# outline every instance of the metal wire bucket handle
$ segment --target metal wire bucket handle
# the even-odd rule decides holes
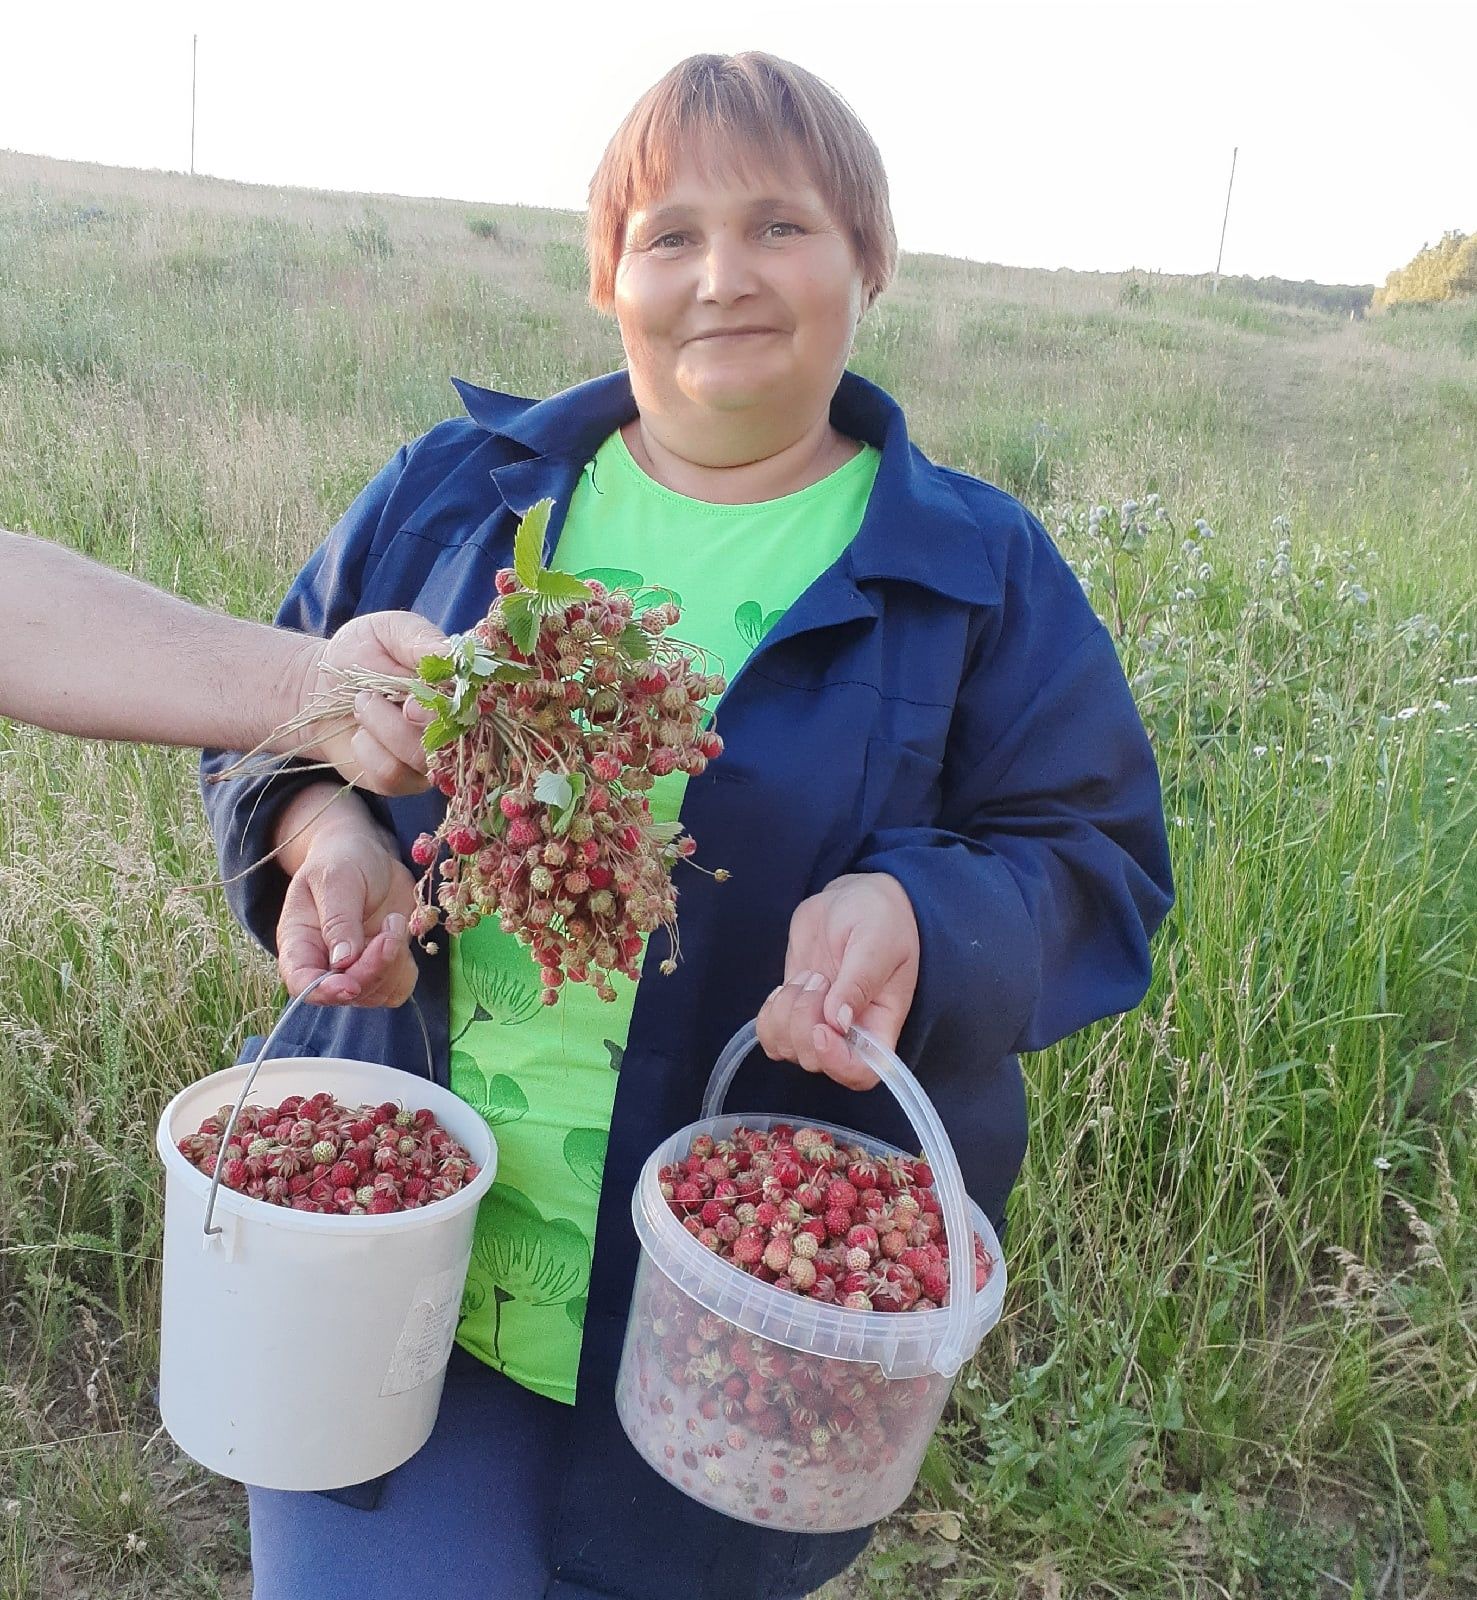
[[[213,1213],[224,1164],[223,1153],[231,1141],[239,1116],[259,1070],[287,1022],[320,984],[335,973],[325,971],[312,981],[292,999],[264,1040],[260,1050],[247,1075],[222,1134],[208,1198],[204,1222],[204,1235],[213,1236],[223,1233],[220,1226],[212,1226]],[[424,1017],[416,997],[412,994],[410,998],[426,1049],[428,1076],[433,1076],[434,1065],[430,1040]]]

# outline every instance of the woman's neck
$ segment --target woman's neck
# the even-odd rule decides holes
[[[780,498],[805,488],[827,476],[856,455],[861,447],[856,442],[834,429],[825,414],[800,437],[756,459],[721,465],[708,465],[685,452],[681,438],[666,437],[664,428],[639,416],[622,427],[622,436],[635,461],[649,477],[678,494],[715,504],[750,504]]]

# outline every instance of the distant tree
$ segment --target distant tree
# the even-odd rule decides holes
[[[1401,304],[1447,301],[1477,295],[1477,234],[1466,235],[1455,229],[1445,232],[1437,244],[1423,247],[1409,264],[1390,273],[1384,286],[1375,292],[1371,306],[1377,310]]]

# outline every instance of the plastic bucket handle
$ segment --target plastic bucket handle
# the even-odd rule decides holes
[[[974,1284],[973,1232],[969,1219],[962,1175],[951,1141],[930,1100],[912,1073],[893,1052],[864,1030],[853,1025],[845,1036],[855,1055],[867,1065],[890,1090],[910,1120],[935,1179],[935,1190],[941,1205],[949,1250],[951,1289],[945,1333],[931,1364],[939,1374],[952,1378],[972,1352],[969,1340]],[[739,1030],[720,1054],[705,1090],[701,1114],[704,1121],[718,1116],[733,1078],[757,1039],[757,1024],[752,1020]]]
[[[244,1081],[221,1137],[220,1148],[222,1153],[230,1143],[239,1117],[259,1070],[286,1023],[319,985],[334,973],[325,970],[293,998],[265,1039]],[[223,1160],[216,1160],[202,1228],[206,1236],[218,1235],[222,1230],[219,1226],[212,1226],[213,1212],[224,1164]],[[434,1063],[429,1035],[421,1009],[413,993],[410,997],[426,1048],[428,1077],[434,1077]]]

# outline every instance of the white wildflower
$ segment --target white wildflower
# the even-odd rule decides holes
[[[1388,1172],[1391,1168],[1391,1162],[1386,1156],[1375,1156],[1373,1163],[1375,1168],[1382,1172]]]
[[[1259,759],[1266,756],[1267,752],[1267,746],[1259,744],[1253,746],[1251,752],[1254,757]]]

